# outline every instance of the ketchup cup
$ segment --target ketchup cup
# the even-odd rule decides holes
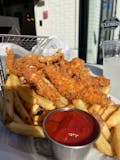
[[[49,140],[50,141],[54,156],[59,160],[85,160],[85,156],[86,157],[89,150],[98,138],[100,133],[100,128],[99,124],[95,118],[93,116],[86,112],[79,109],[71,108],[59,108],[48,113],[43,122],[43,129],[46,136]]]

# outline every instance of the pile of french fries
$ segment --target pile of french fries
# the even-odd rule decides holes
[[[29,85],[30,84],[21,84],[18,77],[14,74],[10,74],[7,79],[5,84],[4,95],[0,100],[0,107],[2,114],[2,118],[4,123],[9,130],[17,134],[25,135],[28,136],[39,137],[44,138],[45,136],[43,131],[42,124],[44,118],[47,114],[50,111],[55,109],[56,108],[53,103],[53,102],[37,94]],[[100,137],[98,139],[95,144],[98,150],[106,155],[111,156],[117,156],[119,160],[120,160],[120,107],[119,105],[115,105],[115,103],[111,103],[107,108],[103,108],[103,107],[97,104],[91,105],[87,105],[83,100],[79,99],[74,99],[70,105],[64,107],[78,108],[87,112],[88,112],[94,116],[98,121],[100,125],[101,129]]]

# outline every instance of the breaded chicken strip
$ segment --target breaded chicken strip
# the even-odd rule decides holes
[[[53,101],[57,108],[58,107],[62,107],[68,105],[68,100],[61,95],[57,90],[45,77],[43,72],[44,70],[44,68],[47,62],[47,58],[49,63],[53,62],[54,64],[57,60],[57,64],[62,57],[63,59],[63,55],[62,53],[58,53],[51,57],[45,57],[41,55],[31,55],[16,59],[13,51],[9,50],[7,50],[7,53],[8,55],[6,59],[6,63],[8,68],[10,72],[16,75],[20,78],[20,81],[28,83],[32,86],[33,86],[36,92],[40,95],[44,97],[49,99],[49,100]],[[42,63],[43,62],[45,63]]]
[[[58,107],[62,107],[68,105],[68,100],[61,95],[57,90],[44,76],[43,72],[39,70],[40,71],[34,72],[36,71],[32,71],[34,70],[30,68],[23,72],[24,77],[28,83],[32,85],[37,93],[42,96],[52,101],[53,101],[57,108]]]
[[[63,96],[70,100],[75,99],[81,99],[87,103],[92,104],[99,104],[103,106],[107,106],[111,101],[111,99],[107,97],[104,93],[100,92],[101,91],[94,87],[92,87],[90,83],[84,83],[87,81],[82,80],[77,83],[75,79],[70,77],[68,74],[68,76],[62,72],[61,71],[60,67],[58,66],[48,65],[50,66],[46,66],[45,71],[47,76],[57,89]]]

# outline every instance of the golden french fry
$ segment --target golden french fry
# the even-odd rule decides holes
[[[34,123],[35,122],[39,122],[37,123],[42,122],[43,122],[43,120],[48,113],[50,111],[42,111],[44,112],[39,115],[36,115],[32,116],[33,122]]]
[[[26,124],[17,123],[15,122],[11,122],[11,123],[7,125],[7,128],[11,131],[17,134],[28,136],[31,136],[44,138],[45,136],[43,130],[41,126],[34,126]]]
[[[110,140],[111,138],[111,133],[106,123],[105,122],[97,112],[93,112],[92,115],[96,118],[100,125],[101,131],[101,132],[105,138],[106,140]]]
[[[28,102],[23,101],[24,106],[27,112],[30,113],[32,106],[34,106],[34,104],[26,103]],[[23,99],[22,98],[22,100],[23,100]]]
[[[37,100],[37,104],[38,104],[46,110],[52,110],[56,108],[53,103],[53,102],[45,98],[38,95],[36,95]]]
[[[6,81],[5,86],[6,89],[11,89],[12,87],[12,83],[11,76],[13,75],[9,75]]]
[[[101,131],[103,135],[106,139],[107,140],[109,141],[111,139],[111,135],[112,136],[110,131],[106,123],[104,121],[103,124]]]
[[[117,110],[114,111],[106,121],[107,124],[109,128],[113,127],[120,123],[120,107],[118,107]]]
[[[95,104],[91,105],[88,109],[89,113],[91,113],[91,114],[95,112],[98,113],[99,113],[99,112],[101,108],[101,106],[97,104]]]
[[[60,99],[55,101],[55,106],[58,108],[64,107],[68,105],[68,101],[65,97],[61,96]]]
[[[36,95],[33,89],[31,89],[28,85],[24,85],[20,84],[20,83],[19,79],[16,75],[12,74],[11,73],[10,78],[12,82],[12,86],[17,90],[17,92],[22,99],[26,102],[32,104],[36,104],[36,98],[35,97]]]
[[[114,149],[119,160],[120,160],[120,124],[118,124],[114,127],[113,132],[113,141]]]
[[[38,123],[41,119],[40,116],[42,115],[34,115],[32,118],[35,123],[37,121]]]
[[[41,107],[37,104],[33,105],[31,107],[30,113],[32,117],[32,115],[36,115],[40,112],[43,112],[43,108],[39,108]]]
[[[114,152],[112,147],[110,143],[106,140],[102,134],[101,132],[100,136],[96,142],[96,146],[99,151],[109,156],[113,156],[114,154]]]
[[[36,126],[40,126],[41,125],[39,121],[33,121],[33,125]]]
[[[32,104],[32,105],[37,104],[46,109],[49,110],[55,109],[55,105],[54,107],[53,102],[41,96],[37,95],[34,91],[35,90],[33,90],[27,86],[20,86],[17,88],[17,92],[22,99],[26,102]]]
[[[101,116],[104,120],[108,119],[108,117],[118,108],[114,105],[109,105],[104,111]]]
[[[35,94],[34,90],[29,87],[25,85],[22,85],[16,88],[16,89],[20,97],[26,102],[32,104],[36,104],[37,102],[36,94]]]
[[[18,123],[22,123],[23,125],[24,121],[15,113],[14,114],[14,119],[13,120]]]
[[[77,108],[78,108],[87,112],[88,112],[87,108],[87,104],[83,101],[80,99],[74,99],[72,102],[76,109]]]
[[[9,121],[8,120],[8,116],[10,120],[11,119],[12,120],[14,116],[14,108],[13,103],[14,101],[13,94],[12,90],[5,90],[4,95],[4,99],[2,100],[4,100],[3,104],[4,102],[3,106],[4,104],[3,109],[3,121],[5,122]],[[6,120],[7,118],[7,121]]]
[[[36,125],[40,125],[41,121],[43,121],[44,116],[43,118],[42,115],[36,115],[32,117],[33,120],[33,124]]]
[[[14,102],[16,111],[23,120],[25,122],[29,124],[32,124],[32,120],[30,116],[26,110],[25,109],[21,101],[16,92],[14,92]]]

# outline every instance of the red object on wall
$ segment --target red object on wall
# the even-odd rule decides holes
[[[44,10],[46,11],[43,11],[43,19],[47,19],[48,17],[48,10]]]

